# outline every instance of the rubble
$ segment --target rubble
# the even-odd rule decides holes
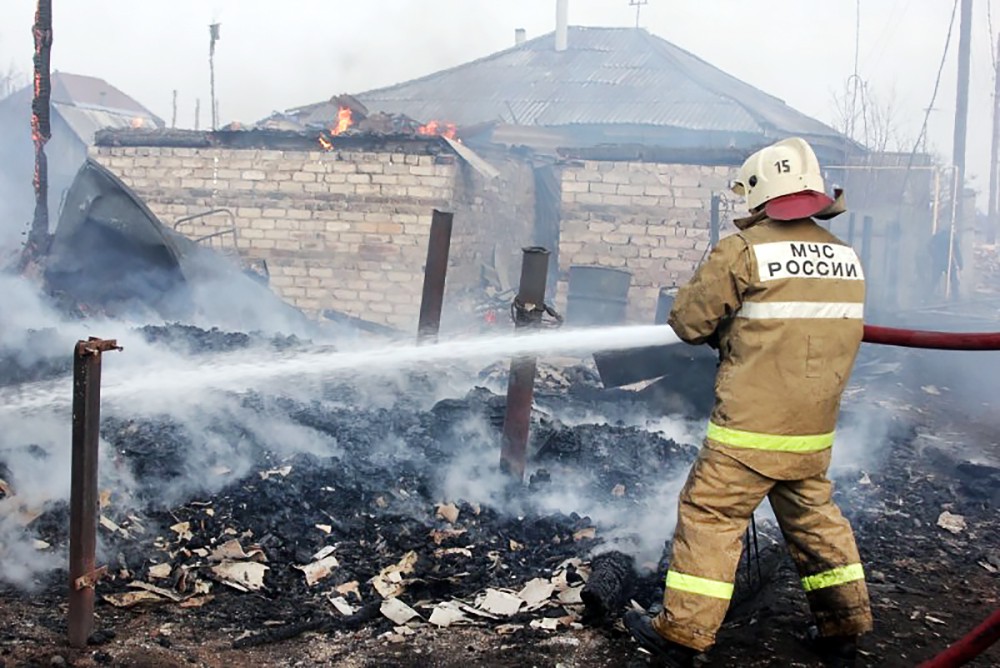
[[[153,608],[158,616],[225,637],[231,650],[243,652],[313,633],[333,635],[364,630],[366,637],[409,644],[426,634],[475,629],[501,638],[539,638],[596,625],[610,632],[624,607],[652,608],[662,596],[662,563],[651,571],[627,554],[633,543],[606,518],[662,515],[662,500],[653,492],[665,479],[685,473],[697,450],[642,427],[618,423],[615,415],[655,414],[631,391],[579,386],[572,393],[557,387],[541,385],[532,427],[532,482],[525,488],[480,490],[480,496],[447,492],[450,472],[475,485],[490,484],[505,399],[482,387],[424,409],[409,396],[387,397],[381,409],[353,401],[358,395],[342,384],[328,386],[311,402],[253,392],[236,399],[239,409],[301,425],[338,443],[329,454],[278,455],[271,444],[247,438],[238,412],[217,415],[211,432],[238,439],[251,467],[223,478],[212,493],[194,493],[164,506],[162,493],[188,476],[183,463],[207,436],[174,419],[107,416],[101,432],[117,461],[136,477],[135,508],[113,492],[101,496],[103,559],[110,571],[97,588],[104,615]],[[998,470],[969,462],[949,470],[950,479],[920,474],[927,467],[902,435],[892,445],[893,467],[866,466],[837,481],[836,493],[853,522],[868,566],[884,575],[871,578],[877,606],[889,592],[917,591],[933,560],[995,579],[997,522],[989,517]],[[750,620],[768,620],[802,596],[776,530],[761,526],[764,589],[738,582],[728,634],[738,633]],[[66,547],[66,507],[55,503],[24,522],[54,553]],[[566,496],[594,501],[600,517],[553,511],[544,500]],[[557,415],[608,415],[608,423],[567,426]],[[946,514],[967,518],[963,531],[930,530]],[[949,622],[950,607],[921,614],[920,623],[940,626],[926,616]],[[240,339],[196,332],[221,346],[243,344]],[[4,496],[17,491],[17,481],[1,468]],[[62,597],[65,585],[58,576],[45,590]],[[182,334],[171,345],[186,346]]]
[[[947,511],[943,511],[937,520],[937,526],[954,534],[961,534],[966,528],[966,522],[963,516],[950,513]]]

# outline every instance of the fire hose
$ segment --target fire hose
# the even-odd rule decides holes
[[[1000,638],[1000,609],[997,609],[983,622],[943,652],[931,659],[919,665],[918,668],[951,668],[964,665],[984,652]]]
[[[869,343],[914,348],[973,351],[1000,350],[1000,333],[958,333],[902,329],[865,325],[863,340]],[[978,626],[935,657],[921,664],[918,668],[953,668],[967,663],[980,655],[1000,639],[1000,609],[997,609]]]
[[[863,341],[876,344],[915,348],[950,350],[979,351],[1000,350],[1000,333],[959,333],[902,329],[865,325]]]

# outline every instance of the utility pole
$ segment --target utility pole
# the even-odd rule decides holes
[[[178,92],[175,88],[172,92],[172,113],[171,128],[176,128],[177,114],[177,110]]]
[[[194,128],[196,131],[200,130],[200,98],[196,98]]]
[[[1000,151],[1000,74],[998,70],[1000,66],[1000,33],[998,33],[997,40],[996,54],[994,64],[994,93],[993,126],[991,147],[989,192],[988,209],[988,219],[987,242],[992,245],[996,243],[997,233],[1000,226],[1000,184],[998,184],[998,162]]]
[[[961,0],[961,8],[958,71],[957,94],[954,128],[953,147],[953,164],[957,171],[958,177],[957,191],[953,194],[957,199],[957,221],[963,221],[962,203],[965,179],[966,146],[971,52],[972,0]]]
[[[219,39],[220,29],[220,23],[214,23],[209,25],[210,31],[210,52],[209,56],[210,72],[211,118],[211,130],[216,130],[218,121],[217,114],[217,106],[215,90],[214,56],[216,43]]]
[[[947,272],[945,284],[947,297],[952,300],[957,298],[950,281],[956,247],[961,248],[965,221],[964,196],[967,127],[971,50],[972,0],[961,0],[961,9],[957,92],[953,144],[953,162],[955,177],[953,181],[952,202],[953,216],[949,236]]]

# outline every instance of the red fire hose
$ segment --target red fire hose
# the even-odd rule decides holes
[[[953,668],[964,665],[984,652],[1000,638],[1000,609],[997,609],[982,623],[939,655],[919,665],[918,668]]]
[[[870,343],[915,348],[975,351],[1000,350],[1000,333],[958,333],[914,330],[865,325],[863,341]]]
[[[900,329],[866,325],[864,329],[863,341],[870,343],[915,348],[974,351],[1000,350],[1000,333],[956,333]],[[954,668],[964,665],[984,652],[1000,639],[1000,609],[998,609],[977,627],[937,656],[921,664],[918,668]]]

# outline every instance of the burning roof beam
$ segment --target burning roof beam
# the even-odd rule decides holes
[[[32,30],[35,44],[33,85],[35,94],[32,103],[31,130],[35,153],[35,166],[33,184],[36,199],[33,219],[21,262],[22,271],[39,260],[46,251],[49,239],[47,164],[44,146],[51,137],[50,118],[50,99],[51,91],[50,68],[50,55],[53,38],[52,23],[52,0],[38,0],[35,17],[35,23]]]

